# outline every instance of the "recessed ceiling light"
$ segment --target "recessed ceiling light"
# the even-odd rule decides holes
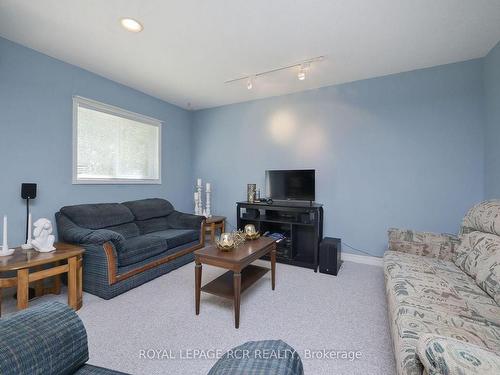
[[[143,27],[141,23],[134,19],[130,18],[122,18],[120,21],[121,25],[128,31],[137,33],[142,31]]]

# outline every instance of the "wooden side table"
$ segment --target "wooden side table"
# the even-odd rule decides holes
[[[215,241],[215,236],[216,230],[220,230],[221,233],[225,232],[225,223],[226,217],[222,216],[213,216],[206,219],[206,224],[205,228],[211,232],[211,240],[213,244]]]
[[[67,273],[68,277],[68,305],[77,311],[82,305],[82,255],[84,250],[78,246],[62,243],[55,243],[56,250],[49,253],[41,253],[35,250],[24,250],[18,247],[12,255],[4,257],[0,257],[0,315],[1,313],[1,289],[9,287],[17,287],[17,309],[24,309],[28,307],[29,283],[36,283],[35,289],[37,296],[51,293],[59,294],[61,285],[60,278],[60,274]],[[50,288],[44,288],[41,280],[54,276],[54,285]],[[17,276],[3,277],[2,274],[11,271],[15,271]]]

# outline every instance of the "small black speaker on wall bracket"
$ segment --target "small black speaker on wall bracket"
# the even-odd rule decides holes
[[[320,244],[319,249],[319,272],[333,275],[337,276],[339,270],[341,266],[341,239],[337,238],[325,237]]]
[[[29,208],[29,203],[30,199],[35,199],[37,194],[37,184],[33,183],[22,183],[21,188],[21,198],[26,200],[26,238],[25,242],[29,241],[28,240],[28,236],[29,216],[30,211]]]

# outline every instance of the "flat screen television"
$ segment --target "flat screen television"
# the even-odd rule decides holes
[[[266,190],[268,197],[274,200],[284,200],[315,201],[315,170],[268,170],[266,173]]]

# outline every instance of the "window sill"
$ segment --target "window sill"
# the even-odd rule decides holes
[[[145,185],[143,184],[156,185],[161,185],[161,179],[149,180],[151,179],[79,179],[77,180],[73,180],[72,183],[74,185],[119,185],[128,184],[132,185],[139,184]]]

